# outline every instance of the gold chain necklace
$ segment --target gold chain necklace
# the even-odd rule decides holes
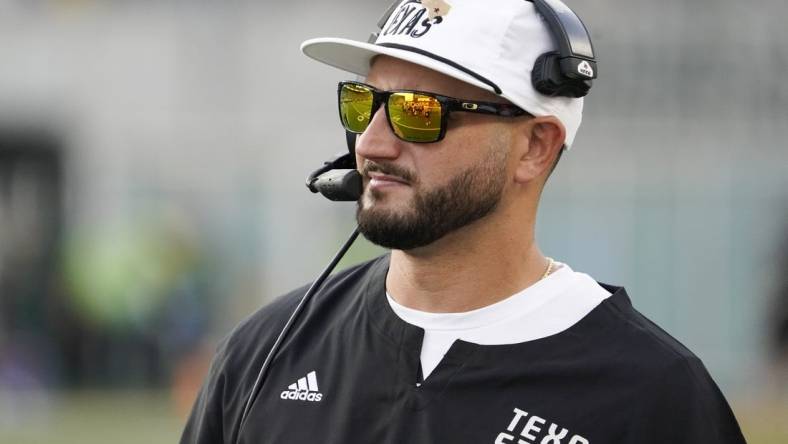
[[[554,264],[554,260],[552,258],[548,257],[548,265],[546,270],[544,274],[541,279],[545,279],[551,272]]]

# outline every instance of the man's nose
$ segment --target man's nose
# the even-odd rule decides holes
[[[387,120],[385,110],[381,106],[373,115],[371,120],[365,131],[358,137],[356,145],[356,153],[358,157],[371,160],[386,159],[396,159],[400,154],[402,143],[393,133]]]

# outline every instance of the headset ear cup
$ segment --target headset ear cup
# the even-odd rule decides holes
[[[558,52],[550,52],[540,55],[535,62],[532,71],[532,83],[536,91],[548,96],[554,96],[559,95],[563,80],[560,72],[560,68],[558,60],[559,55]]]
[[[592,80],[587,80],[573,79],[564,75],[561,70],[561,64],[559,52],[549,52],[538,57],[534,64],[532,72],[532,83],[536,91],[548,96],[553,97],[559,96],[573,98],[577,98],[584,97],[588,92],[592,84]]]

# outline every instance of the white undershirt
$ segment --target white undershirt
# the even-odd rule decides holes
[[[574,272],[567,264],[556,263],[557,270],[529,287],[505,299],[491,305],[467,312],[455,313],[432,313],[412,309],[399,304],[387,291],[387,298],[392,309],[403,320],[424,330],[424,335],[421,356],[422,375],[424,379],[435,369],[454,341],[458,339],[482,345],[514,344],[542,338],[564,331],[579,321],[611,294],[585,273]]]

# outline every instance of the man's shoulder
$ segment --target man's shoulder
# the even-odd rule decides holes
[[[201,391],[183,435],[182,442],[221,442],[235,442],[234,434],[238,428],[243,408],[253,388],[263,362],[284,326],[310,286],[304,285],[281,296],[259,309],[242,321],[220,341]],[[308,316],[310,325],[320,330],[319,318],[336,313],[336,306],[358,297],[364,282],[380,274],[387,265],[386,256],[348,268],[329,277],[316,295],[305,308],[302,316]]]
[[[651,434],[656,442],[744,442],[734,416],[724,396],[699,357],[683,344],[633,307],[629,298],[623,288],[601,285],[613,294],[597,307],[595,325],[601,331],[593,343],[596,349],[600,350],[598,363],[602,373],[609,376],[611,391],[617,395],[616,399],[630,406],[630,427],[639,434]],[[673,424],[673,427],[654,429],[654,424]]]
[[[220,377],[228,387],[244,393],[250,388],[255,379],[257,371],[285,325],[311,284],[307,284],[278,297],[254,312],[239,323],[218,343],[212,364],[212,371],[216,377]],[[302,319],[307,314],[310,318],[310,324],[315,324],[313,313],[318,313],[317,318],[325,312],[336,308],[330,306],[339,300],[354,298],[353,292],[370,272],[371,268],[378,266],[383,258],[377,258],[370,261],[347,268],[328,277],[315,297],[309,303],[301,314]]]
[[[597,307],[597,317],[602,326],[601,339],[608,341],[605,359],[618,363],[642,374],[659,375],[666,371],[691,377],[706,372],[702,362],[695,353],[653,321],[634,308],[625,289],[604,284],[599,284],[612,295]]]
[[[236,353],[247,354],[249,346],[272,343],[312,284],[310,283],[299,287],[274,299],[269,303],[261,307],[243,320],[225,337],[220,347]],[[314,306],[334,305],[339,301],[346,303],[358,296],[361,288],[375,267],[379,267],[386,264],[386,257],[382,256],[377,258],[349,267],[329,276],[319,290],[316,296],[309,303],[310,307],[306,307],[311,311],[319,311],[320,307]]]

